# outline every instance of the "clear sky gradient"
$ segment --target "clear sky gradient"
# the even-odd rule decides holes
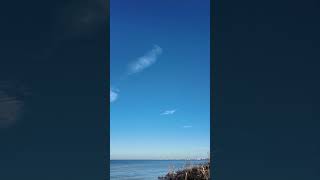
[[[111,126],[111,159],[166,159],[207,157],[210,147],[210,33],[210,17],[209,0],[199,1],[193,0],[177,1],[167,0],[161,1],[151,0],[140,0],[136,1],[124,0],[110,0],[110,14],[111,62],[110,66],[111,80],[110,100],[111,106],[110,116]]]

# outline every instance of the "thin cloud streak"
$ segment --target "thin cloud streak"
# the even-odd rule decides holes
[[[133,74],[138,73],[149,67],[154,64],[157,60],[159,55],[163,54],[162,53],[162,47],[161,49],[158,45],[154,45],[153,49],[148,52],[143,56],[138,58],[138,60],[130,64],[128,70],[128,75],[132,75]]]
[[[190,125],[187,125],[183,126],[183,128],[192,128],[192,126]]]
[[[162,48],[157,45],[154,45],[152,49],[143,56],[138,58],[137,60],[128,65],[128,69],[127,71],[121,79],[122,80],[123,80],[129,76],[127,75],[131,75],[140,72],[154,64],[157,60],[159,55],[163,54],[162,53]],[[111,87],[110,92],[110,103],[111,103],[117,100],[119,96],[119,90],[113,89]],[[170,114],[175,113],[173,112],[166,112]]]
[[[118,90],[110,89],[110,101],[111,103],[117,100],[119,95],[118,94]]]
[[[171,115],[175,113],[177,111],[175,110],[167,110],[162,113],[160,114],[163,115]]]

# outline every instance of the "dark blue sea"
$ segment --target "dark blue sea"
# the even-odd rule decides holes
[[[173,169],[176,171],[180,169],[190,165],[194,165],[206,162],[207,161],[201,160],[187,160],[189,161],[181,160],[111,160],[110,163],[110,176],[111,180],[157,180],[159,176],[163,176],[168,173],[169,169]]]

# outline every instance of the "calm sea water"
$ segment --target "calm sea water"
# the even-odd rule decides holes
[[[195,161],[175,160],[111,160],[110,163],[110,176],[111,180],[157,180],[159,176],[163,176],[168,173],[169,169],[173,167],[174,167],[174,171],[184,167],[189,164],[195,165],[196,164],[204,163],[206,161],[201,161],[193,160]]]

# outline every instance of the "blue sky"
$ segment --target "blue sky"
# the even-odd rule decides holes
[[[111,130],[111,159],[165,159],[206,157],[210,149],[210,35],[210,20],[209,0],[200,1],[192,0],[178,1],[166,0],[162,1],[148,0],[131,1],[127,0],[110,0],[110,16],[111,60],[110,64],[111,86],[110,94],[111,104],[110,118]]]

